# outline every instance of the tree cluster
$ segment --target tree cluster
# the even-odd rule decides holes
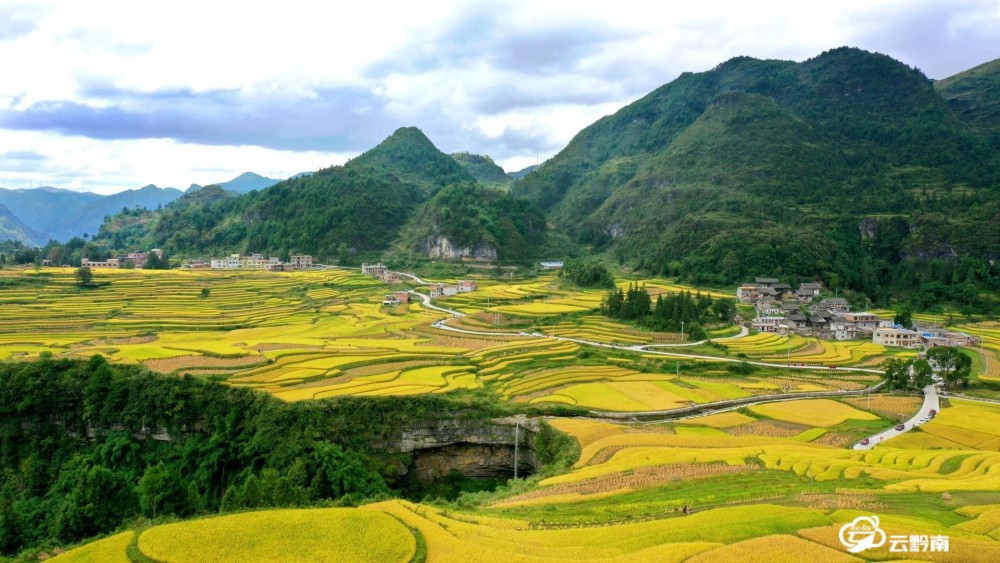
[[[588,288],[614,288],[614,277],[608,269],[599,261],[591,259],[570,258],[565,260],[560,274],[562,278],[579,287]]]
[[[927,351],[924,358],[912,359],[891,358],[883,364],[884,378],[888,390],[918,391],[931,384],[935,373],[939,375],[948,389],[960,389],[967,386],[971,373],[972,359],[958,348],[941,346],[932,348]]]
[[[0,553],[7,554],[46,542],[70,542],[112,530],[139,514],[153,518],[172,514],[178,516],[248,508],[297,506],[389,494],[398,459],[372,445],[385,442],[393,431],[411,417],[452,411],[443,398],[410,398],[285,404],[268,396],[187,377],[161,377],[135,366],[111,366],[99,355],[87,362],[54,360],[45,355],[39,362],[0,364]]]
[[[704,325],[708,323],[729,321],[735,309],[734,301],[727,299],[713,299],[710,295],[698,293],[693,295],[687,291],[658,295],[654,306],[644,286],[633,283],[625,290],[619,289],[609,291],[603,299],[601,307],[602,314],[619,320],[636,321],[652,330],[678,332],[682,330],[693,339],[698,340],[705,338]]]

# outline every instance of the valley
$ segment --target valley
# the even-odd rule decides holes
[[[242,553],[311,554],[339,548],[338,560],[369,560],[369,553],[295,538],[333,522],[351,538],[377,533],[385,561],[608,559],[727,557],[741,549],[854,561],[836,540],[836,530],[857,515],[878,512],[888,532],[949,537],[952,553],[996,551],[994,464],[1000,462],[1000,405],[948,397],[933,422],[863,452],[849,449],[860,439],[892,426],[918,410],[920,396],[876,391],[883,375],[875,365],[886,358],[909,358],[916,352],[877,345],[742,331],[719,321],[701,342],[612,320],[598,313],[604,290],[575,288],[553,272],[511,281],[476,277],[475,291],[436,299],[432,309],[416,296],[406,304],[382,305],[388,286],[358,270],[319,267],[296,272],[96,269],[92,287],[80,288],[70,268],[2,270],[0,349],[10,378],[19,366],[102,357],[112,369],[147,368],[166,381],[253,391],[276,415],[296,405],[335,405],[349,417],[369,409],[396,408],[392,428],[359,417],[324,439],[396,468],[381,472],[389,491],[444,490],[460,475],[469,480],[442,500],[381,500],[369,490],[338,508],[311,508],[310,493],[264,493],[261,501],[222,499],[226,486],[238,498],[257,472],[243,470],[214,485],[174,457],[179,477],[191,481],[202,509],[187,507],[184,513],[205,519],[163,524],[154,517],[140,526],[60,555],[56,560],[187,560],[209,551],[236,558]],[[124,419],[107,410],[84,426],[97,443],[122,439],[148,460],[159,448],[191,448],[214,423],[202,418],[205,408],[168,415],[175,397],[157,407],[163,414]],[[983,354],[1000,363],[1000,333],[992,323],[957,323],[958,328],[985,336]],[[669,293],[699,290],[667,279],[641,279],[647,291]],[[234,529],[262,534],[259,543],[216,544]],[[321,467],[308,462],[301,482],[314,492]],[[27,406],[4,420],[53,420]],[[427,292],[427,287],[403,276],[394,289]],[[286,465],[264,479],[300,479]],[[989,374],[978,374],[970,394],[994,381]],[[373,437],[367,446],[356,442],[359,429]],[[456,283],[423,274],[420,282]],[[104,461],[116,471],[129,471],[120,462]],[[715,299],[731,298],[724,292],[705,290]],[[269,533],[289,525],[297,531]],[[486,489],[469,488],[478,479]]]
[[[109,196],[54,189],[0,190],[0,561],[560,561],[1000,561],[1000,162],[996,130],[996,60],[937,81],[888,55],[842,46],[798,62],[736,56],[700,73],[685,72],[585,127],[551,158],[509,174],[488,155],[443,151],[418,127],[378,121],[377,144],[283,180],[246,173],[226,182],[180,190],[150,186]],[[323,131],[327,149],[376,137]],[[535,142],[514,128],[496,134],[520,150]],[[15,150],[13,156],[45,161],[40,153]]]

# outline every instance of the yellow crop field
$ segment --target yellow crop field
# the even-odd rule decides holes
[[[864,560],[842,551],[792,535],[776,534],[777,535],[764,536],[735,543],[703,552],[687,560],[691,563],[713,563],[731,561],[737,561],[749,563],[800,563],[806,561],[819,561],[833,563],[843,563],[860,562]]]
[[[416,552],[415,538],[398,520],[382,512],[344,508],[322,509],[274,510],[244,513],[156,526],[142,533],[138,545],[143,554],[155,560],[200,562],[279,561],[408,562]]]
[[[686,405],[688,401],[658,387],[650,382],[603,382],[599,383],[586,383],[573,385],[563,388],[552,394],[532,399],[531,402],[547,402],[553,399],[564,398],[569,399],[572,404],[593,409],[613,411],[647,411],[671,409]]]
[[[496,307],[492,309],[503,313],[519,316],[543,316],[567,313],[573,313],[586,311],[587,309],[583,307],[575,305],[570,305],[563,303],[545,302],[539,303],[531,303]]]
[[[694,425],[705,426],[713,428],[726,428],[754,422],[754,418],[735,411],[703,416],[677,421],[676,424],[683,425]]]
[[[497,562],[563,560],[586,561],[682,561],[694,555],[729,543],[751,538],[761,534],[792,533],[800,529],[827,525],[830,521],[821,512],[812,509],[766,505],[721,508],[698,513],[682,519],[661,519],[645,522],[596,527],[530,530],[496,526],[492,521],[478,522],[475,516],[454,518],[436,508],[399,501],[390,501],[367,506],[363,509],[390,513],[408,525],[419,529],[427,542],[427,561],[466,561]]]
[[[134,536],[134,532],[128,531],[95,541],[53,557],[49,561],[60,563],[84,563],[88,562],[115,563],[128,563],[132,560],[126,555],[126,548]]]
[[[878,420],[877,416],[854,408],[839,402],[828,399],[804,399],[799,400],[760,404],[749,407],[753,412],[772,419],[813,426],[822,427],[834,426],[850,419],[861,420]]]
[[[942,409],[936,417],[921,427],[922,432],[930,435],[967,448],[984,449],[1000,452],[1000,405],[954,399],[950,399],[951,407]]]

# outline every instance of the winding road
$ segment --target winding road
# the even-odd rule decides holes
[[[940,404],[936,385],[929,385],[923,389],[924,397],[923,403],[917,413],[903,424],[905,428],[898,430],[894,427],[871,436],[867,438],[868,442],[867,444],[862,443],[864,440],[853,445],[851,449],[858,450],[869,450],[886,440],[893,438],[911,430],[920,425],[920,421],[926,417],[932,417],[931,411],[940,412]]]
[[[803,365],[799,366],[676,352],[668,352],[652,349],[664,345],[618,345],[575,338],[542,334],[538,332],[499,332],[478,331],[449,326],[448,320],[465,316],[463,312],[434,305],[429,295],[409,289],[409,293],[420,298],[426,308],[448,314],[450,317],[433,322],[431,327],[456,333],[485,336],[545,337],[560,341],[567,341],[587,346],[636,352],[667,357],[701,360],[729,363],[745,363],[757,366],[790,369],[815,370],[823,367]],[[657,417],[661,420],[701,416],[733,409],[752,404],[793,400],[816,397],[856,396],[878,390],[884,383],[880,382],[866,389],[847,391],[833,391],[781,394],[765,397],[753,397],[705,403],[667,411],[647,411],[622,413],[593,411],[592,415],[597,418],[630,419],[636,422],[641,418]],[[882,374],[881,370],[866,368],[829,366],[830,371]],[[915,419],[922,418],[931,408],[938,409],[936,390],[932,389],[933,403],[925,399],[925,403]],[[733,339],[748,335],[747,327],[741,327],[740,334],[715,340]],[[412,274],[400,274],[422,284],[427,283]],[[701,344],[705,341],[685,344],[665,346],[691,346]],[[890,433],[896,430],[888,430],[874,437]],[[912,428],[912,420],[906,426]]]
[[[750,365],[788,369],[800,369],[807,370],[824,369],[819,366],[797,366],[714,356],[668,352],[650,349],[650,345],[634,345],[628,346],[591,341],[583,339],[562,336],[546,335],[536,332],[499,332],[477,331],[448,326],[448,318],[431,323],[434,328],[472,335],[522,337],[527,336],[546,337],[561,341],[568,341],[588,346],[629,351],[671,357],[696,359],[729,363],[746,363]],[[409,293],[420,297],[425,307],[442,312],[450,314],[453,318],[465,316],[462,312],[433,305],[429,296],[410,289]],[[825,369],[832,371],[863,372],[867,373],[882,374],[881,370],[866,368],[831,366]]]

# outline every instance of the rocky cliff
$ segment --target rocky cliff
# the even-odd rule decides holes
[[[424,252],[432,259],[455,259],[468,258],[485,261],[496,261],[498,256],[497,249],[492,245],[484,241],[480,241],[476,246],[472,247],[465,246],[465,247],[454,245],[449,238],[442,235],[434,235],[427,237],[424,247]]]
[[[468,477],[477,478],[509,478],[514,475],[515,455],[515,442],[518,472],[518,476],[527,476],[537,471],[540,465],[534,445],[538,427],[534,421],[529,420],[517,422],[514,418],[480,420],[482,419],[455,418],[423,420],[402,428],[388,446],[388,450],[397,453],[410,453],[412,462],[399,470],[401,475],[411,474],[417,480],[427,482],[442,477],[455,470]]]

